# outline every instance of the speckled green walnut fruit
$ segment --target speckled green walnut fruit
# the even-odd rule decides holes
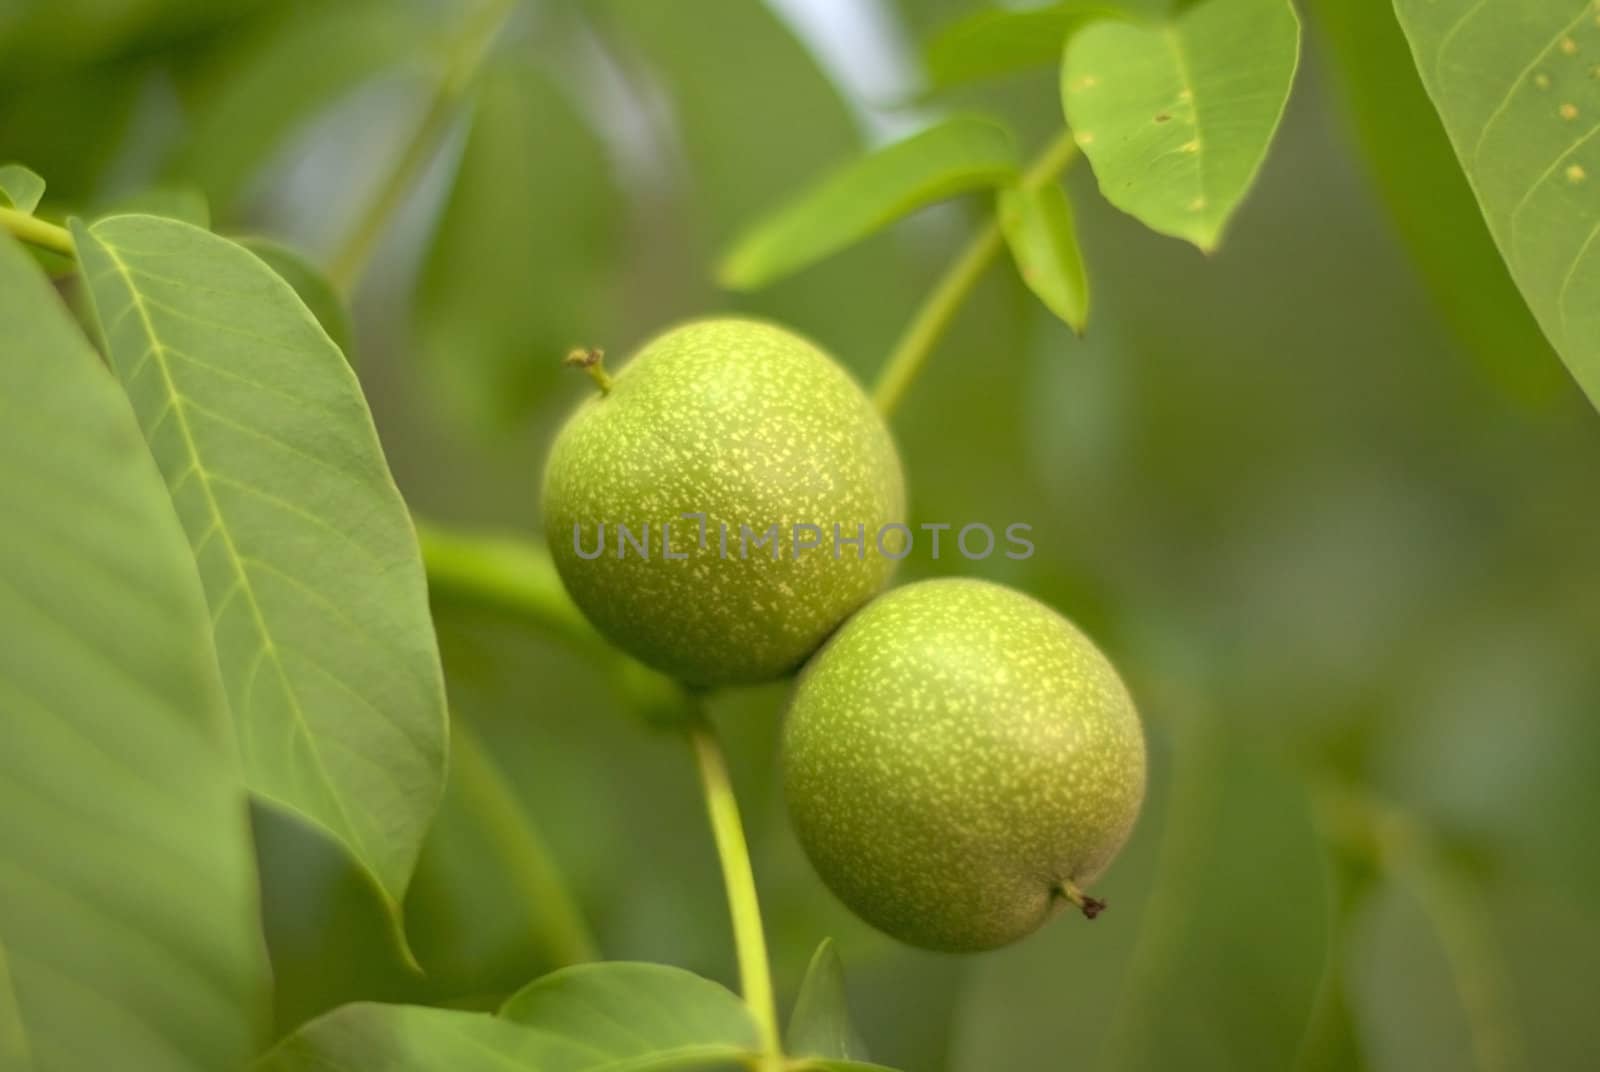
[[[818,347],[779,327],[745,320],[721,319],[687,323],[656,338],[578,407],[554,442],[544,478],[543,507],[547,538],[563,581],[582,611],[611,641],[647,664],[696,686],[750,683],[777,678],[799,666],[845,618],[883,588],[893,571],[904,533],[892,528],[880,546],[878,533],[904,520],[904,487],[899,458],[884,423],[852,377]]]
[[[784,785],[791,816],[806,852],[829,887],[866,921],[904,942],[940,951],[967,952],[996,948],[1027,936],[1068,903],[1092,915],[1104,906],[1082,892],[1109,864],[1132,830],[1145,790],[1145,753],[1141,724],[1128,693],[1107,658],[1067,620],[1034,599],[999,584],[950,578],[913,584],[881,596],[849,620],[807,666],[797,685],[783,736]]]

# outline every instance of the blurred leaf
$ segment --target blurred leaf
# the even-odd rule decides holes
[[[210,206],[204,194],[194,187],[184,186],[167,186],[148,189],[132,195],[116,199],[103,214],[148,214],[181,221],[203,229],[209,229],[211,225]]]
[[[1600,198],[1600,146],[1594,116],[1600,105],[1594,53],[1600,49],[1600,25],[1592,0],[1532,0],[1512,5],[1494,5],[1468,0],[1395,0],[1395,7],[1421,75],[1512,276],[1545,333],[1593,404],[1600,408]]]
[[[217,53],[208,72],[190,92],[193,102],[192,129],[170,170],[173,176],[198,184],[225,218],[250,180],[288,138],[322,109],[375,74],[416,56],[425,28],[405,3],[356,2],[282,7],[284,14],[262,31],[243,36],[238,46]]]
[[[756,1026],[741,999],[720,985],[680,969],[664,965],[632,962],[612,962],[567,968],[533,982],[513,996],[501,1010],[501,1017],[584,1048],[598,1067],[629,1061],[628,1067],[655,1067],[676,1056],[680,1060],[734,1058],[760,1048]]]
[[[998,194],[998,214],[1000,225],[1020,275],[1036,296],[1079,335],[1085,331],[1089,307],[1089,288],[1070,203],[1061,184],[1052,182],[1036,189],[1022,183],[1005,188]]]
[[[650,212],[644,250],[654,256],[635,268],[650,284],[630,289],[630,338],[656,333],[664,320],[703,315],[709,306],[730,304],[713,286],[715,252],[726,248],[749,221],[802,190],[810,177],[862,151],[858,124],[833,83],[769,5],[739,0],[600,0],[589,7],[606,42],[634,64],[638,77],[663,89],[671,112],[655,129],[668,149],[680,152],[689,178],[681,197]],[[732,302],[736,309],[802,327],[859,375],[891,344],[920,285],[894,242],[867,242],[841,255],[828,269]],[[751,86],[760,86],[760,122],[753,122]]]
[[[256,800],[251,812],[262,898],[262,928],[272,969],[273,1038],[279,1038],[315,1017],[348,1002],[371,1000],[424,1002],[432,999],[394,922],[394,911],[373,876],[336,840],[281,808]]]
[[[120,216],[73,228],[84,276],[112,364],[123,381],[188,534],[210,602],[217,648],[251,787],[258,795],[321,827],[344,845],[379,881],[396,911],[444,784],[446,718],[441,676],[420,558],[407,512],[391,478],[354,374],[292,290],[253,256],[227,240],[182,223],[146,216]]]
[[[618,223],[624,211],[615,192],[611,167],[598,141],[555,86],[529,61],[511,56],[484,72],[462,159],[424,267],[418,301],[419,333],[437,383],[474,427],[486,419],[500,425],[521,420],[562,374],[562,357],[575,346],[604,343],[609,301],[608,286],[617,251]]]
[[[360,1003],[346,1005],[306,1025],[251,1066],[254,1072],[326,1072],[333,1069],[394,1072],[580,1072],[595,1067],[587,1048],[486,1014],[415,1006]]]
[[[0,165],[0,203],[14,207],[23,212],[32,214],[36,209],[45,189],[45,182],[40,176],[21,164]]]
[[[903,141],[878,150],[843,167],[748,230],[726,255],[718,270],[719,282],[732,289],[756,289],[817,262],[916,210],[964,192],[991,187],[1015,179],[1019,167],[1012,136],[1000,124],[975,116],[957,116],[943,121]]]
[[[1412,63],[1409,48],[1389,4],[1315,0],[1311,5],[1343,82],[1350,119],[1397,228],[1456,338],[1500,381],[1524,394],[1546,393],[1561,376],[1548,343],[1514,285],[1488,231],[1469,185],[1459,170],[1453,150]]]
[[[1304,788],[1233,733],[1214,722],[1193,726],[1178,740],[1179,762],[1153,898],[1140,925],[1139,943],[1107,1042],[1104,1065],[1119,1070],[1189,1068],[1281,1070],[1292,1065],[1310,1020],[1324,972],[1330,912],[1327,864]],[[1219,985],[1196,987],[1199,980],[1215,980]]]
[[[0,86],[0,142],[8,156],[27,161],[35,172],[49,176],[48,192],[52,203],[70,205],[90,204],[110,183],[109,173],[125,142],[150,72],[142,66],[123,64],[86,70],[69,69],[51,72],[51,77],[16,88]],[[0,59],[0,82],[4,81],[5,61]]]
[[[791,1055],[846,1059],[866,1059],[867,1052],[850,1019],[845,991],[842,964],[831,939],[825,939],[818,947],[808,968],[790,1018],[785,1042],[787,1050]]]
[[[235,237],[236,242],[260,258],[281,278],[290,285],[332,340],[353,364],[354,357],[352,324],[344,302],[334,290],[324,273],[299,252],[274,240],[259,236]]]
[[[256,925],[257,897],[243,794],[201,592],[178,524],[124,399],[38,269],[11,239],[0,235],[0,321],[8,340],[0,355],[0,488],[4,488],[5,540],[0,542],[0,843],[0,1065],[8,1069],[210,1070],[240,1067],[254,1050],[264,1019],[268,973]]]
[[[1094,19],[1118,15],[1117,9],[1107,4],[1069,0],[1037,8],[1024,9],[984,8],[945,26],[928,40],[923,53],[931,88],[935,89],[1059,63],[1066,38],[1076,29]]]
[[[507,993],[538,973],[598,957],[582,913],[529,814],[476,735],[460,718],[452,720],[451,767],[444,803],[428,835],[406,903],[407,927],[431,988],[444,995]]]
[[[1208,252],[1216,247],[1229,218],[1254,180],[1282,115],[1298,61],[1299,23],[1287,0],[1200,0],[1176,10],[1167,21],[1151,25],[1102,20],[1079,31],[1069,40],[1061,73],[1065,115],[1108,200],[1158,232],[1185,239]]]
[[[68,0],[24,0],[0,6],[0,77],[28,80],[62,66],[82,65],[132,53],[153,51],[200,36],[230,22],[235,22],[266,5],[264,0]]]
[[[1175,1069],[1279,1072],[1291,1067],[1314,1006],[1325,963],[1328,934],[1328,890],[1323,854],[1303,788],[1245,740],[1245,733],[1201,712],[1173,738],[1152,734],[1150,797],[1132,840],[1094,892],[1108,900],[1110,908],[1091,924],[1075,917],[1058,920],[1039,934],[976,965],[952,1066],[961,1070],[1053,1067],[1057,1064],[1128,1072]]]

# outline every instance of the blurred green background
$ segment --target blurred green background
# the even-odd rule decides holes
[[[773,775],[783,686],[719,696],[783,993],[791,997],[818,939],[838,939],[859,1026],[877,1060],[908,1069],[1578,1069],[1600,1054],[1600,913],[1592,821],[1600,806],[1600,423],[1546,347],[1499,266],[1385,3],[1301,2],[1305,54],[1286,120],[1255,190],[1216,256],[1153,235],[1100,201],[1086,167],[1070,176],[1095,298],[1088,336],[1077,341],[1029,296],[1008,265],[992,271],[894,420],[918,521],[1030,522],[1039,553],[1027,562],[911,559],[902,577],[959,571],[1016,584],[1078,620],[1115,659],[1143,709],[1152,751],[1151,793],[1135,837],[1102,886],[1113,909],[1093,925],[1065,917],[1014,949],[968,959],[919,954],[873,934],[825,894],[788,831]],[[920,41],[974,6],[964,0],[528,0],[496,42],[473,97],[439,117],[444,135],[352,292],[356,364],[402,491],[428,520],[534,534],[542,453],[564,411],[586,390],[558,361],[577,343],[624,353],[678,318],[738,309],[792,324],[869,380],[920,297],[990,207],[980,197],[930,211],[757,296],[718,293],[711,266],[734,233],[836,164],[959,106],[1005,117],[1030,152],[1061,123],[1049,69],[933,96],[921,93]],[[363,997],[478,1006],[555,964],[525,819],[575,891],[607,957],[669,961],[732,983],[735,974],[720,879],[688,755],[678,739],[642,729],[599,668],[503,613],[440,602],[438,619],[453,711],[502,774],[515,815],[453,790],[406,905],[425,980],[402,969],[367,890],[335,852],[265,812],[257,817],[281,1032],[338,1003]],[[26,0],[0,6],[0,159],[25,162],[50,180],[46,216],[133,206],[209,216],[219,232],[268,235],[326,262],[396,166],[476,5],[463,0],[320,3],[258,0]]]

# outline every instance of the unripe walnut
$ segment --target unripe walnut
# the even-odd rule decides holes
[[[980,580],[949,579],[920,582],[886,593],[853,616],[809,663],[797,685],[783,733],[784,788],[799,840],[827,885],[866,921],[907,943],[942,951],[977,951],[1002,946],[1029,934],[1064,906],[1074,903],[1091,916],[1103,906],[1082,892],[1113,860],[1134,826],[1145,788],[1145,748],[1140,720],[1116,671],[1094,645],[1067,620],[1026,594]]]
[[[818,347],[777,326],[738,318],[687,323],[654,339],[572,415],[555,440],[544,475],[543,508],[547,537],[563,581],[577,604],[602,633],[636,658],[691,685],[708,686],[760,682],[781,676],[799,666],[847,616],[884,587],[896,562],[882,553],[877,537],[885,525],[904,523],[905,499],[899,458],[884,423],[851,376]]]

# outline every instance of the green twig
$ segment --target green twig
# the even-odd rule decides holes
[[[677,728],[698,718],[696,704],[678,683],[621,652],[597,632],[567,594],[548,549],[541,543],[521,537],[465,533],[418,521],[417,530],[433,601],[491,610],[522,622],[544,635],[572,647],[603,666],[623,702],[653,726]]]
[[[377,191],[328,262],[327,275],[337,290],[348,295],[360,278],[376,246],[428,165],[432,162],[457,113],[458,106],[474,82],[496,36],[517,7],[515,0],[490,0],[465,29],[453,51],[453,56],[431,99],[392,169],[387,173]]]
[[[875,405],[885,417],[892,415],[965,300],[989,266],[999,256],[1004,244],[998,221],[991,217],[943,276],[916,313],[890,355],[871,393]],[[1036,189],[1059,177],[1077,157],[1076,145],[1069,131],[1063,133],[1046,148],[1023,176],[1022,185]]]
[[[0,206],[0,228],[10,233],[19,240],[37,247],[69,257],[75,257],[75,248],[71,234],[66,228],[47,222],[32,215],[10,207]]]
[[[763,1057],[762,1072],[776,1072],[784,1066],[771,974],[754,878],[737,802],[720,745],[709,723],[704,723],[689,729],[689,737],[696,758],[714,837],[722,866],[736,946],[743,997],[758,1027]]]

